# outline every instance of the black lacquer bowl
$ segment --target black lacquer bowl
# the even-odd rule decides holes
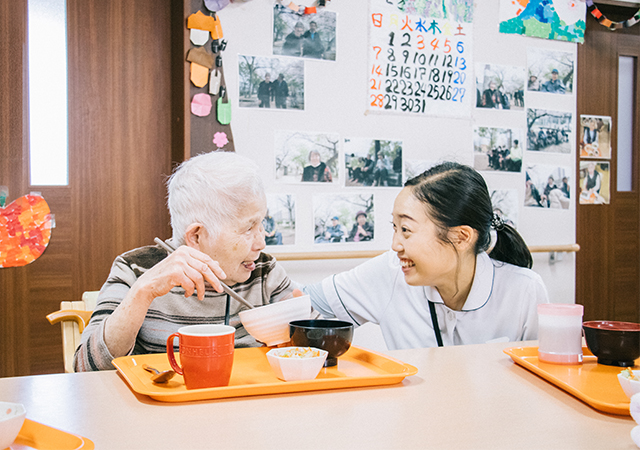
[[[583,328],[586,342],[589,349],[598,359],[599,364],[627,367],[634,366],[634,361],[640,357],[640,325],[639,323],[600,320],[596,321],[583,322]]]
[[[327,351],[328,355],[323,367],[335,366],[337,363],[337,358],[349,349],[352,341],[354,328],[352,323],[344,321],[319,319],[315,320],[300,320],[289,322],[291,344],[295,346],[320,348]]]

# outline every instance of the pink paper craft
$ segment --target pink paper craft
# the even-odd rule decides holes
[[[205,93],[199,93],[194,96],[191,103],[191,111],[194,115],[202,117],[208,116],[210,113],[212,108],[212,104],[210,95]]]
[[[214,135],[213,142],[218,148],[222,148],[223,147],[229,142],[227,136],[225,132],[216,132]]]

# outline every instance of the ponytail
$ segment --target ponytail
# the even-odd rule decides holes
[[[532,256],[525,242],[518,232],[511,226],[503,223],[501,219],[495,213],[492,222],[492,228],[496,229],[497,238],[494,247],[490,250],[489,255],[492,259],[518,266],[527,268],[531,268],[533,264]]]
[[[491,199],[484,179],[475,169],[455,162],[444,162],[407,181],[404,186],[411,188],[415,197],[427,206],[427,213],[439,229],[439,240],[451,244],[447,239],[448,229],[466,224],[478,232],[478,236],[475,246],[475,255],[488,250],[491,242],[491,229],[496,230],[497,238],[495,245],[489,254],[492,259],[530,269],[534,263],[524,240],[514,228],[504,223],[503,219],[493,212]]]

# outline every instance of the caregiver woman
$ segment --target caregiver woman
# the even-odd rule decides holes
[[[487,187],[481,175],[471,167],[447,161],[408,181],[396,199],[393,208],[393,249],[349,271],[329,277],[317,284],[306,286],[305,291],[310,294],[314,308],[327,317],[335,317],[360,325],[366,322],[379,324],[388,349],[397,349],[483,343],[491,341],[519,341],[537,338],[537,303],[549,303],[546,289],[539,275],[531,270],[532,257],[523,240],[516,230],[494,215]],[[486,254],[491,242],[491,228],[497,231],[497,239],[491,253]]]

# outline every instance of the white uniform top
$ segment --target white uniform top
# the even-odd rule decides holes
[[[305,291],[310,294],[313,307],[327,317],[333,317],[360,325],[366,322],[378,323],[389,350],[438,346],[429,310],[428,299],[434,303],[444,345],[478,344],[496,340],[513,341],[537,339],[537,303],[548,303],[548,295],[541,277],[532,270],[493,260],[484,252],[477,256],[476,270],[471,290],[462,311],[456,311],[445,306],[437,289],[429,286],[411,286],[406,283],[396,253],[389,251],[360,265],[349,271],[328,277],[320,283],[306,287]]]

